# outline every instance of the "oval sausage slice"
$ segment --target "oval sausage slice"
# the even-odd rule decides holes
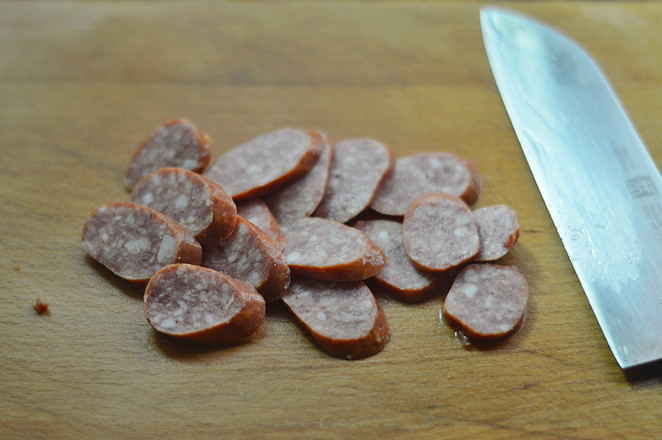
[[[346,359],[359,359],[372,356],[382,351],[390,337],[390,331],[385,315],[371,292],[363,282],[344,283],[295,278],[282,298],[284,302],[300,324],[310,335],[323,351],[333,356]]]
[[[371,139],[360,138],[342,141],[335,145],[328,184],[323,198],[313,215],[343,223],[345,223],[355,217],[368,207],[375,197],[382,183],[393,167],[395,156],[391,149],[385,145]]]
[[[361,220],[353,226],[369,237],[384,253],[386,257],[386,263],[382,270],[370,278],[387,289],[387,293],[401,300],[409,302],[418,302],[426,300],[437,292],[441,293],[443,285],[442,275],[420,270],[412,262],[405,250],[402,237],[402,224],[398,221],[378,219],[380,220]]]
[[[280,129],[260,136],[225,153],[210,165],[204,175],[220,184],[236,200],[260,197],[298,179],[307,173],[317,162],[323,150],[323,145],[316,141],[315,137],[305,130],[293,129]]]
[[[528,299],[528,288],[526,280],[516,267],[490,264],[474,264],[466,267],[461,271],[452,286],[444,302],[444,313],[447,318],[461,327],[467,336],[477,338],[496,338],[504,336],[514,330],[521,320],[525,312]]]
[[[290,271],[283,255],[277,248],[273,240],[264,232],[238,215],[235,229],[231,235],[225,239],[208,240],[203,245],[202,266],[220,271],[251,285],[262,295],[267,303],[274,301],[279,298],[289,284],[290,278]]]
[[[285,240],[283,236],[279,225],[269,208],[261,199],[251,199],[237,202],[237,212],[241,217],[255,225],[273,239],[279,250],[283,251],[285,247]]]
[[[297,220],[289,224],[283,226],[282,230],[287,244],[284,254],[287,262],[292,272],[308,277],[317,279],[339,281],[358,281],[372,276],[383,268],[385,264],[385,255],[369,238],[359,231],[340,223],[325,219],[309,217]]]
[[[316,141],[323,143],[324,150],[315,166],[303,177],[284,187],[271,193],[265,197],[265,201],[279,223],[283,224],[312,215],[322,199],[326,190],[333,153],[333,146],[327,142],[323,134],[314,132]]]
[[[421,269],[437,272],[450,270],[470,260],[478,253],[480,244],[477,225],[469,208],[461,199],[445,193],[431,193],[419,197],[411,206],[404,217],[403,226],[403,240],[407,253],[413,262]]]
[[[481,183],[479,174],[474,165],[449,153],[441,152],[430,152],[401,157],[396,160],[393,170],[385,180],[371,206],[375,210],[386,215],[402,216],[417,197],[429,192],[444,192],[460,198],[469,205],[475,202],[479,196]]]
[[[246,340],[262,326],[265,314],[265,301],[253,287],[218,271],[187,264],[175,264],[164,267],[155,274],[147,285],[144,298],[144,313],[147,320],[153,328],[159,332],[172,336],[212,345],[232,345]]]
[[[100,207],[94,211],[83,228],[82,246],[86,253],[119,276],[132,282],[145,283],[160,269],[168,264],[179,263],[200,264],[201,248],[188,229],[177,222],[162,214],[144,206],[129,202],[117,202]]]
[[[163,168],[142,178],[135,186],[131,196],[132,201],[146,206],[160,212],[177,221],[189,229],[194,236],[200,241],[204,241],[208,235],[213,234],[225,238],[233,231],[236,222],[237,210],[232,198],[216,183],[198,174],[182,168]]]
[[[175,167],[184,168],[194,172],[200,172],[209,165],[211,158],[211,148],[212,142],[210,138],[204,134],[191,122],[183,119],[175,119],[168,122],[155,131],[151,136],[142,143],[133,155],[126,173],[125,182],[130,189],[143,177],[163,167]]]
[[[477,261],[493,261],[505,256],[512,247],[517,242],[519,235],[519,223],[516,212],[512,209],[505,205],[492,205],[472,211],[477,224],[480,238],[480,249],[478,254],[473,259]]]

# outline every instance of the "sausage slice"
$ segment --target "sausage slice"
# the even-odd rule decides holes
[[[369,206],[375,197],[382,183],[393,167],[395,160],[394,152],[386,145],[371,139],[360,138],[347,140],[337,143],[334,148],[334,154],[331,165],[330,176],[324,197],[315,211],[314,216],[330,219],[341,223],[345,223],[355,217]]]
[[[361,282],[344,283],[295,278],[282,298],[284,302],[300,324],[310,335],[323,351],[333,356],[346,359],[360,359],[374,355],[382,351],[390,337],[390,330],[383,311],[366,285]]]
[[[162,213],[186,226],[199,241],[204,241],[208,235],[213,234],[225,238],[233,231],[236,222],[237,210],[232,198],[216,183],[198,174],[182,168],[163,168],[142,178],[135,186],[131,196],[133,202],[144,205]]]
[[[318,218],[309,217],[297,220],[281,228],[287,244],[284,254],[288,264],[293,273],[312,278],[324,280],[343,281],[356,281],[368,278],[381,270],[385,264],[385,254],[368,237],[356,229],[334,221]]]
[[[168,264],[179,263],[199,264],[201,259],[201,248],[188,229],[177,222],[162,214],[144,206],[129,202],[117,202],[100,207],[94,211],[83,228],[82,246],[86,253],[122,278],[138,283],[145,283],[160,269]]]
[[[468,205],[474,203],[479,196],[481,183],[479,173],[474,165],[449,153],[441,152],[430,152],[401,157],[396,160],[393,170],[386,179],[370,207],[384,215],[402,216],[417,197],[429,192],[444,192],[460,198]]]
[[[406,251],[413,263],[423,270],[438,272],[450,270],[470,260],[478,253],[480,244],[477,224],[469,208],[461,199],[445,193],[431,193],[419,197],[411,206],[404,217],[403,226],[403,240]]]
[[[183,119],[175,119],[168,122],[155,131],[151,136],[142,143],[133,155],[126,173],[125,182],[130,189],[143,177],[163,167],[178,167],[187,169],[194,172],[200,172],[209,165],[211,158],[211,150],[212,140],[204,134],[191,122]]]
[[[443,286],[442,275],[420,270],[414,265],[406,252],[402,237],[402,224],[398,221],[378,219],[380,220],[361,220],[353,226],[369,237],[384,253],[386,257],[386,263],[382,270],[370,278],[386,288],[387,292],[398,299],[409,302],[419,302],[427,299],[440,290]]]
[[[326,190],[329,176],[331,161],[333,154],[333,146],[327,142],[325,137],[320,133],[313,132],[315,136],[315,141],[323,143],[324,149],[319,160],[307,174],[298,180],[282,188],[271,193],[265,197],[265,201],[279,223],[283,224],[312,215],[322,199]]]
[[[225,153],[210,165],[204,175],[220,184],[232,197],[238,200],[260,197],[298,179],[307,173],[317,162],[323,150],[323,145],[309,132],[297,129],[280,129],[260,136]]]
[[[239,343],[249,338],[262,326],[265,314],[265,301],[253,287],[218,271],[187,264],[173,264],[163,268],[154,275],[146,287],[144,310],[145,317],[152,327],[159,332],[172,336],[212,345],[227,345]]]
[[[512,209],[505,205],[493,205],[478,209],[473,212],[474,217],[477,223],[480,239],[480,249],[478,254],[473,259],[477,261],[493,261],[505,256],[512,247],[517,242],[519,235],[519,222],[516,212]]]
[[[449,321],[458,324],[467,336],[475,338],[496,338],[504,336],[513,331],[520,322],[525,312],[528,299],[528,288],[526,280],[515,266],[503,266],[485,263],[469,265],[461,271],[452,286],[444,302],[444,314]]]
[[[260,199],[251,199],[237,202],[237,211],[239,215],[256,226],[272,238],[280,251],[284,250],[285,246],[285,241],[278,223],[267,205]]]
[[[278,249],[272,239],[256,226],[237,215],[237,222],[234,232],[226,239],[207,240],[203,245],[202,266],[220,271],[251,285],[262,295],[267,303],[274,301],[279,298],[289,284],[290,278],[290,271],[283,255]]]

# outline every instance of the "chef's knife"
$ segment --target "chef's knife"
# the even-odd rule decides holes
[[[485,47],[498,88],[533,175],[566,250],[607,341],[619,365],[624,368],[642,365],[662,358],[662,178],[625,110],[597,64],[577,43],[540,21],[496,7],[483,7],[480,16]]]

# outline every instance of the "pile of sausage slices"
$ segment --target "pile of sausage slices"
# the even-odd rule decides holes
[[[526,309],[528,290],[526,280],[515,267],[489,263],[502,258],[517,241],[520,226],[515,212],[503,204],[470,210],[480,193],[480,176],[474,165],[446,152],[421,153],[397,158],[389,147],[373,139],[357,138],[330,144],[321,132],[287,128],[258,136],[211,161],[211,140],[189,121],[178,119],[164,124],[138,147],[125,175],[132,201],[107,204],[96,209],[83,227],[82,246],[85,252],[121,278],[145,285],[144,316],[156,331],[172,336],[218,346],[238,344],[249,338],[263,325],[266,304],[281,300],[318,346],[330,355],[346,359],[361,359],[380,353],[391,336],[386,318],[371,290],[377,288],[402,301],[417,302],[445,294],[444,317],[471,338],[502,338],[517,329]]]

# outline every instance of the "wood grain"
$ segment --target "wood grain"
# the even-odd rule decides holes
[[[477,2],[108,2],[4,2],[0,2],[0,301],[0,438],[380,438],[656,438],[662,434],[662,373],[657,368],[626,376],[617,366],[580,287],[528,169],[495,86],[482,46]],[[91,210],[106,202],[129,199],[121,181],[132,151],[159,125],[172,117],[188,117],[213,138],[215,155],[269,130],[290,126],[323,130],[333,142],[355,136],[371,136],[391,146],[398,155],[430,150],[448,150],[475,162],[483,176],[483,193],[477,207],[504,202],[518,211],[522,225],[521,240],[505,262],[517,265],[528,279],[532,294],[525,322],[518,334],[496,346],[464,349],[440,317],[441,297],[416,306],[379,296],[394,335],[382,354],[356,363],[334,359],[317,350],[280,305],[270,306],[264,328],[249,343],[226,350],[212,350],[155,335],[142,315],[141,289],[119,280],[83,254],[79,244],[82,226]],[[662,5],[654,2],[519,2],[508,5],[550,22],[582,42],[602,64],[658,163],[662,163]],[[37,315],[31,305],[37,296],[50,303],[50,314]]]

